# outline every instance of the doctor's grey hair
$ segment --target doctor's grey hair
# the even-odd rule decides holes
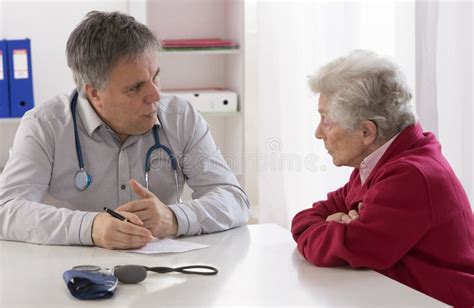
[[[147,53],[159,52],[160,45],[158,40],[149,28],[137,21],[131,16],[118,12],[105,12],[91,11],[85,17],[81,23],[71,33],[67,42],[66,50],[67,62],[72,71],[77,90],[83,94],[86,83],[99,90],[103,89],[107,84],[112,70],[114,66],[119,60],[124,59],[131,61]]]
[[[347,56],[336,59],[325,65],[315,74],[309,77],[308,84],[312,91],[325,96],[328,101],[328,118],[337,123],[350,132],[354,131],[363,121],[370,120],[377,126],[377,135],[376,142],[385,142],[408,126],[416,122],[416,117],[411,105],[412,93],[408,86],[403,74],[395,63],[370,51],[360,50],[354,50]]]

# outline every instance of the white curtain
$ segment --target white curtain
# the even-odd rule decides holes
[[[474,39],[473,23],[474,7],[472,1],[426,1],[416,3],[416,33],[417,49],[416,53],[417,89],[419,98],[418,111],[420,120],[424,127],[436,132],[440,140],[444,154],[460,179],[467,193],[473,208],[474,197],[473,130],[472,121],[474,117],[473,109],[474,69],[472,58]]]
[[[306,77],[324,63],[357,48],[371,49],[379,53],[392,56],[402,67],[412,88],[416,90],[414,100],[420,121],[426,130],[433,131],[439,138],[445,155],[463,184],[472,205],[474,200],[473,125],[474,64],[472,58],[474,39],[473,23],[474,7],[472,1],[365,2],[277,1],[260,1],[257,6],[258,68],[258,112],[259,158],[259,219],[261,223],[272,222],[288,227],[295,213],[311,206],[312,202],[324,198],[326,193],[339,187],[347,181],[351,169],[334,167],[320,140],[315,140],[313,134],[318,120],[316,99],[306,87]]]
[[[386,1],[380,3],[372,2],[270,1],[259,1],[257,6],[258,90],[258,113],[259,159],[259,223],[272,222],[288,228],[292,218],[298,211],[310,207],[312,203],[325,197],[327,192],[337,189],[347,181],[351,168],[335,168],[321,141],[314,138],[314,133],[318,120],[316,97],[309,91],[306,83],[307,77],[323,64],[354,49],[371,49],[378,53],[391,56],[401,65],[413,90],[415,83],[415,3]]]

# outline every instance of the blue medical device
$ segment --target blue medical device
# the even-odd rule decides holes
[[[92,182],[92,177],[85,171],[77,124],[76,115],[76,111],[78,95],[78,91],[76,90],[71,101],[71,109],[73,121],[76,151],[79,167],[79,168],[74,177],[74,182],[77,189],[82,191],[88,188]],[[158,133],[159,125],[154,125],[152,129],[155,142],[155,145],[149,148],[146,155],[144,170],[145,170],[145,180],[146,188],[149,189],[149,173],[151,168],[150,165],[150,159],[153,151],[162,149],[167,154],[171,162],[171,166],[174,172],[177,199],[177,203],[181,203],[181,200],[179,196],[179,186],[177,172],[177,161],[176,157],[169,148],[161,144]]]

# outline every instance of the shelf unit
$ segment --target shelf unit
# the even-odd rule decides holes
[[[147,24],[155,33],[159,39],[179,39],[220,38],[236,42],[240,48],[227,50],[205,50],[161,51],[159,58],[160,68],[160,79],[163,90],[170,89],[177,90],[182,89],[221,88],[236,92],[238,97],[238,108],[237,112],[203,114],[210,127],[212,134],[224,157],[237,176],[240,183],[245,186],[243,162],[244,152],[244,124],[242,112],[245,107],[244,97],[244,1],[230,0],[201,0],[197,1],[181,0],[156,0],[147,2],[146,13]]]
[[[220,118],[225,117],[223,118],[236,117],[242,116],[240,115],[242,114],[238,111],[233,111],[235,112],[225,112],[207,113],[202,113],[203,117],[207,119]]]
[[[167,56],[178,55],[219,55],[236,54],[240,54],[240,49],[230,49],[228,50],[172,50],[174,51],[167,50],[163,50],[161,51],[161,55]]]
[[[21,119],[22,118],[0,118],[0,124],[8,125],[12,124],[13,125],[18,125],[20,123]]]

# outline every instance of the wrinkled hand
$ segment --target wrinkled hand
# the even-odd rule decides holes
[[[358,205],[358,210],[351,210],[347,213],[341,212],[336,213],[331,215],[326,218],[326,221],[333,221],[347,224],[359,218],[359,214],[363,207],[363,205],[361,201]]]
[[[118,210],[135,214],[142,220],[146,229],[150,230],[153,236],[163,238],[176,235],[177,231],[177,221],[175,216],[171,209],[163,203],[151,192],[134,180],[130,180],[129,184],[132,190],[142,198],[141,200],[131,201],[119,207]]]
[[[130,222],[122,221],[113,217],[107,213],[100,213],[95,218],[92,225],[92,238],[94,245],[109,249],[127,249],[140,248],[144,246],[152,239],[152,235],[150,231],[143,227],[143,223],[135,214],[120,212],[123,216],[130,220]]]

